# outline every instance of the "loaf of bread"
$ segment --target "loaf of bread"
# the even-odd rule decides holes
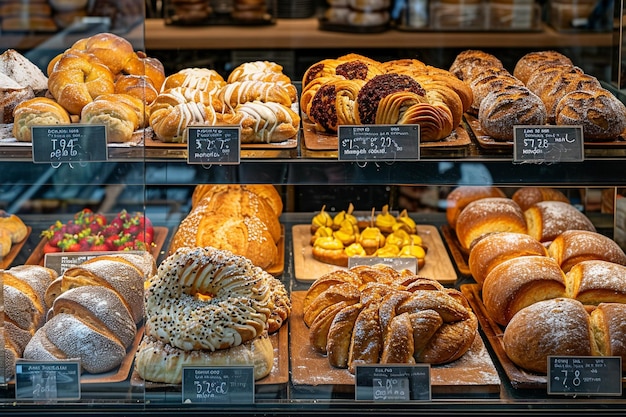
[[[459,186],[449,193],[446,198],[446,217],[448,225],[453,229],[456,229],[457,219],[462,210],[470,203],[481,198],[494,197],[506,198],[504,193],[500,188],[489,186]]]
[[[491,233],[506,232],[527,233],[527,227],[525,218],[523,213],[517,204],[512,199],[504,197],[490,197],[476,200],[468,204],[458,216],[456,224],[456,235],[459,243],[463,251],[469,253],[474,242],[481,237]]]
[[[566,280],[565,275],[558,265],[552,258],[545,256],[521,256],[523,257],[509,259],[494,266],[485,278],[482,288],[482,297],[485,308],[489,315],[495,322],[506,326],[516,313],[523,308],[539,301],[566,296]]]
[[[550,242],[566,230],[583,230],[596,232],[596,228],[588,217],[574,206],[569,203],[558,201],[541,201],[533,205],[523,212],[525,217],[529,235],[543,243]]]
[[[567,230],[562,233],[551,242],[548,247],[548,252],[549,256],[555,259],[563,271],[567,273],[573,266],[580,262],[587,260],[604,260],[624,265],[626,265],[626,255],[619,245],[615,241],[608,237],[597,232],[578,230]]]
[[[469,84],[475,77],[483,73],[484,69],[490,67],[505,68],[500,59],[491,54],[480,50],[466,50],[459,53],[455,58],[449,69],[452,74]]]
[[[526,54],[518,60],[513,71],[513,75],[524,83],[527,83],[531,76],[536,72],[555,67],[569,67],[573,66],[572,61],[566,56],[559,52],[551,50],[545,51],[534,51]]]
[[[16,82],[21,86],[31,88],[36,96],[41,96],[48,90],[48,79],[38,66],[20,53],[13,49],[8,49],[0,55],[0,73],[4,74]],[[42,7],[45,5],[41,4],[36,7]]]
[[[548,187],[536,187],[526,186],[518,189],[514,192],[511,198],[518,204],[523,211],[525,211],[534,204],[543,201],[559,201],[567,203],[571,203],[569,199],[562,191]]]
[[[31,99],[36,97],[31,87],[23,87],[5,74],[0,73],[0,123],[7,124],[13,122],[13,114],[15,107],[24,101]]]
[[[471,248],[468,259],[468,266],[475,281],[481,286],[491,270],[501,263],[510,259],[526,256],[547,256],[547,249],[543,244],[534,238],[527,234],[510,232],[500,232],[486,235],[478,240]]]
[[[577,263],[566,274],[568,283],[567,294],[568,298],[574,298],[586,305],[597,305],[604,302],[619,303],[626,304],[626,266],[612,262],[601,260],[588,260]]]

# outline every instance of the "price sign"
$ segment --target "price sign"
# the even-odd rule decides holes
[[[351,126],[339,126],[338,137],[339,141],[338,160],[365,161],[385,161],[408,160],[419,160],[419,125],[367,125]]]
[[[584,357],[564,357],[550,356],[548,360],[548,394],[574,395],[579,394],[611,396],[622,396],[622,371],[621,357],[600,357],[596,356]]]
[[[81,395],[80,390],[80,363],[77,361],[66,361],[44,362],[18,360],[16,365],[15,382],[15,393],[17,399],[40,400],[75,400],[80,399]]]
[[[252,366],[240,366],[238,367],[205,367],[183,368],[182,391],[183,403],[250,404],[254,402],[254,370]]]
[[[87,252],[58,252],[45,254],[44,259],[44,266],[51,269],[55,270],[59,275],[63,275],[66,270],[72,267],[79,265],[88,260],[99,256],[114,253],[109,251],[91,251]],[[124,253],[142,254],[142,251],[129,251]]]
[[[212,127],[192,127],[188,128],[188,163],[193,164],[240,164],[240,127],[210,126]]]
[[[356,385],[355,396],[357,400],[385,401],[394,402],[420,400],[431,400],[430,366],[428,364],[416,365],[378,365],[371,365],[357,366],[355,371]]]
[[[579,162],[584,160],[584,142],[582,128],[581,126],[514,126],[514,162]]]
[[[54,126],[40,126],[32,127],[32,151],[34,163],[60,163],[83,162],[102,162],[108,159],[106,128],[104,125],[56,125]]]
[[[362,256],[353,256],[348,258],[348,268],[359,265],[369,265],[382,264],[387,265],[399,271],[406,269],[416,274],[418,269],[417,262],[417,258],[411,257],[384,257]]]

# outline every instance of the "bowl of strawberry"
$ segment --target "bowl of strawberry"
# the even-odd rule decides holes
[[[109,220],[103,215],[86,208],[74,215],[72,219],[64,223],[57,221],[41,233],[41,236],[47,240],[43,248],[43,253],[66,252],[121,251],[140,250],[150,250],[154,244],[154,228],[150,220],[140,212],[130,212],[123,210],[116,214],[114,218]]]

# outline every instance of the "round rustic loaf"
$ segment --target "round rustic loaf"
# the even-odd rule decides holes
[[[550,242],[563,232],[567,230],[585,230],[595,232],[596,228],[588,217],[571,204],[560,201],[541,201],[528,208],[524,213],[529,235],[541,242]]]
[[[528,53],[518,60],[513,71],[513,75],[525,83],[527,83],[532,74],[543,69],[558,66],[573,66],[572,61],[566,56],[559,52],[551,50],[546,51],[534,51]]]
[[[570,203],[569,198],[562,192],[556,189],[548,187],[533,187],[530,186],[526,187],[522,187],[515,191],[511,197],[520,207],[524,211],[525,211],[534,204],[541,201],[560,201]]]
[[[608,261],[617,263],[622,265],[626,265],[626,255],[619,245],[615,241],[608,237],[597,232],[578,230],[567,230],[562,233],[551,242],[548,247],[548,252],[549,256],[555,259],[563,271],[567,273],[573,266],[582,261],[595,259]]]
[[[449,193],[446,199],[446,218],[449,226],[453,229],[455,229],[458,216],[465,207],[471,202],[482,198],[493,197],[505,197],[504,191],[496,187],[486,186],[459,186]]]

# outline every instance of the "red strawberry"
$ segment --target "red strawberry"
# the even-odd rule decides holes
[[[58,246],[54,245],[49,242],[48,242],[44,245],[43,250],[44,254],[51,253],[60,252],[61,250]]]

